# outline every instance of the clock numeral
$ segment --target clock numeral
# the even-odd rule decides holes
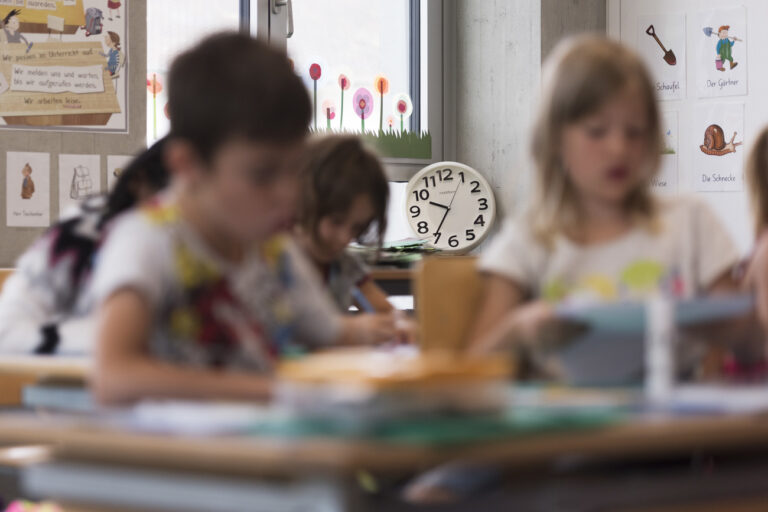
[[[470,229],[466,230],[466,240],[468,241],[472,241],[476,239],[476,237],[473,229]]]
[[[417,230],[419,234],[425,234],[429,232],[428,224],[426,221],[422,221],[417,224]]]
[[[434,244],[437,244],[438,243],[441,236],[441,233],[439,232],[437,232],[435,233],[434,234],[435,237]]]
[[[470,183],[473,187],[471,191],[471,193],[480,193],[480,183],[477,181],[471,181]]]
[[[437,170],[438,177],[441,182],[446,181],[453,181],[452,174],[452,169],[445,169],[441,170]],[[445,173],[445,175],[442,174]]]
[[[429,188],[429,184],[431,179],[432,187],[436,187],[436,181],[435,176],[426,176],[421,179],[423,179],[425,184],[425,188]]]
[[[479,210],[483,211],[488,209],[488,202],[486,198],[479,198],[478,201],[480,203],[480,207]]]
[[[459,174],[461,178],[461,182],[464,183],[465,183],[465,175],[463,171],[460,171]]]
[[[448,245],[453,248],[457,247],[459,245],[459,241],[456,235],[454,235],[450,237],[448,241]]]
[[[414,205],[410,207],[410,211],[412,215],[412,218],[415,218],[419,216],[421,212],[421,210],[418,206]]]
[[[485,222],[482,214],[478,216],[474,221],[474,225],[478,225],[482,227],[486,226],[485,225]]]
[[[420,190],[414,190],[413,193],[417,201],[422,200],[426,201],[427,200],[428,200],[430,196],[428,190],[424,189]]]

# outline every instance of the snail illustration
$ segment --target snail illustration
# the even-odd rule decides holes
[[[704,143],[700,147],[701,151],[707,155],[720,156],[736,152],[736,146],[743,144],[741,142],[734,142],[737,132],[734,133],[730,141],[726,143],[723,129],[718,124],[712,124],[706,128],[705,132]]]

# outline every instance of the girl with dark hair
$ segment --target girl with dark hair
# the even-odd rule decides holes
[[[362,312],[376,314],[361,315],[360,322],[369,322],[369,328],[375,332],[379,324],[384,331],[395,319],[395,310],[384,293],[371,278],[365,265],[346,250],[351,241],[373,240],[380,246],[386,229],[389,188],[383,168],[377,156],[365,148],[356,136],[326,136],[313,141],[307,152],[297,237],[300,245],[319,271],[336,305],[342,313],[347,313],[353,304]],[[396,322],[398,337],[411,339],[413,330],[410,323],[402,320]]]
[[[118,215],[142,202],[164,188],[169,179],[162,162],[162,151],[166,139],[161,140],[134,159],[123,171],[114,188],[108,195],[89,198],[83,203],[79,214],[62,220],[52,227],[19,258],[16,270],[5,283],[0,298],[0,353],[86,353],[91,351],[94,323],[92,318],[93,300],[88,286],[101,244],[105,237],[110,221]]]

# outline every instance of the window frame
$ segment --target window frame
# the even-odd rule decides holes
[[[455,159],[455,109],[451,107],[455,98],[455,17],[455,0],[410,0],[410,40],[418,38],[419,45],[411,44],[410,75],[411,96],[414,100],[414,114],[410,120],[412,131],[421,129],[422,109],[426,109],[432,141],[432,159],[383,158],[388,177],[392,181],[407,181],[420,170],[431,163]],[[274,46],[286,50],[287,46],[286,29],[278,31],[277,27],[287,27],[290,0],[240,0],[241,29],[267,39]],[[421,94],[414,94],[417,88],[422,92],[422,78],[426,79],[427,106],[422,105]],[[427,77],[421,77],[421,62],[426,55]],[[273,10],[276,2],[289,4]],[[253,24],[254,13],[257,20]]]

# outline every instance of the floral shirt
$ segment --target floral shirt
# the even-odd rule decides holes
[[[222,259],[209,248],[193,228],[182,219],[171,198],[165,197],[157,202],[121,218],[107,237],[93,284],[96,300],[103,301],[120,289],[131,288],[147,299],[154,316],[149,343],[150,352],[157,358],[175,363],[200,367],[234,367],[269,372],[277,358],[284,354],[329,343],[339,336],[340,321],[317,276],[291,239],[283,236],[277,237],[250,253],[238,264]]]

